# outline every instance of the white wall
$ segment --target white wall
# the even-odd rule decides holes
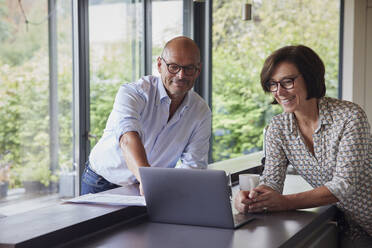
[[[364,108],[371,124],[372,120],[372,0],[345,0],[344,27],[343,69],[343,91],[342,98],[357,103]]]

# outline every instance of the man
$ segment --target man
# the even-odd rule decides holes
[[[169,41],[165,46],[161,56],[156,60],[160,77],[146,76],[136,82],[122,85],[117,94],[113,108],[106,125],[103,136],[92,150],[83,175],[81,188],[82,194],[95,193],[114,188],[123,185],[141,182],[138,168],[151,166],[156,167],[175,167],[180,158],[182,167],[195,168],[206,168],[211,126],[211,110],[198,94],[191,90],[201,71],[200,52],[194,41],[186,37],[178,37]],[[142,195],[142,188],[140,183],[140,190]]]

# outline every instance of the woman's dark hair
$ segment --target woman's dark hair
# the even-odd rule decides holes
[[[324,80],[325,69],[324,65],[322,61],[318,55],[310,48],[303,45],[299,45],[295,46],[286,46],[279,49],[273,52],[265,61],[260,75],[261,77],[261,84],[265,92],[270,92],[265,84],[271,79],[273,72],[278,64],[282,62],[287,62],[292,64],[296,66],[299,71],[304,79],[307,91],[307,99],[316,98],[320,98],[324,96],[326,92],[325,79]],[[277,104],[275,99],[272,104]]]

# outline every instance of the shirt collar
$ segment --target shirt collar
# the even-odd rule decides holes
[[[289,120],[289,129],[291,133],[293,133],[295,129],[295,128],[297,125],[296,126],[296,122],[295,118],[294,113],[286,113],[286,118],[290,119]]]
[[[191,98],[190,96],[191,92],[189,91],[188,91],[185,96],[182,102],[178,108],[179,109],[175,112],[177,113],[178,111],[178,118],[182,118],[181,117],[184,113],[189,107],[191,103],[190,98]]]
[[[319,120],[320,120],[318,128],[314,131],[317,132],[319,129],[320,131],[321,126],[324,125],[332,124],[333,122],[332,116],[330,112],[328,107],[328,103],[327,98],[323,97],[321,98],[320,98],[318,102],[319,116]],[[297,126],[295,118],[294,113],[289,113],[285,116],[289,119],[289,129],[292,134],[296,129],[297,131]]]
[[[157,85],[159,94],[159,97],[157,101],[156,100],[156,105],[159,105],[161,101],[163,101],[163,99],[167,99],[165,100],[164,101],[167,101],[165,102],[170,103],[171,100],[166,91],[161,78],[159,77],[158,76],[158,81]]]
[[[161,78],[159,76],[158,81],[158,87],[159,97],[157,102],[156,100],[156,105],[160,104],[163,100],[164,101],[169,104],[171,103],[171,100],[167,93]],[[181,111],[182,113],[185,109],[189,108],[191,100],[190,101],[190,96],[191,92],[189,91],[188,91],[185,96],[180,106],[178,107],[183,111]]]
[[[185,109],[189,108],[190,104],[190,97],[191,99],[190,94],[191,94],[190,89],[186,94],[184,98],[182,103],[181,104],[182,108]]]
[[[326,97],[321,97],[323,98],[319,99],[318,105],[319,111],[320,125],[325,125],[332,124],[333,122],[332,115],[328,106],[328,101]]]

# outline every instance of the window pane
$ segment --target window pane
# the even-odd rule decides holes
[[[177,36],[183,35],[183,0],[157,0],[152,2],[152,71],[153,75],[159,75],[157,68],[157,64],[156,60],[158,56],[160,56],[162,50],[166,42],[171,39]]]
[[[140,63],[142,31],[142,5],[141,1],[114,1],[109,0],[105,1],[89,1],[89,8],[90,64],[90,109],[91,133],[98,138],[90,140],[92,148],[94,146],[102,134],[106,124],[107,119],[111,111],[116,94],[121,84],[131,82],[139,78],[140,74]]]
[[[59,200],[58,196],[64,196],[69,192],[73,192],[74,169],[72,165],[72,48],[71,25],[71,1],[57,1],[57,6],[48,11],[48,1],[23,1],[1,0],[0,5],[0,191],[2,195],[0,199],[0,213],[4,215],[12,215],[35,208],[45,206]],[[70,176],[72,184],[59,185],[60,174],[65,179]],[[58,190],[62,190],[62,194],[57,194]]]
[[[213,157],[214,161],[235,157],[254,152],[262,149],[262,137],[263,129],[268,123],[273,115],[281,112],[281,108],[270,105],[271,97],[263,93],[260,84],[259,76],[264,60],[271,52],[285,45],[304,44],[314,49],[320,56],[325,63],[326,73],[327,95],[333,97],[337,97],[338,88],[339,42],[339,27],[340,11],[339,0],[322,1],[268,0],[253,1],[253,21],[243,21],[241,15],[242,1],[238,0],[225,1],[217,0],[213,3],[213,123]]]

